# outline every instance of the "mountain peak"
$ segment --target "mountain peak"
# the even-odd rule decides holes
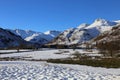
[[[105,19],[99,18],[95,20],[94,23],[95,24],[97,24],[101,26],[111,26],[115,25],[115,22],[109,21]]]
[[[86,23],[84,23],[80,25],[76,28],[82,29],[90,25]]]
[[[99,18],[94,21],[96,22],[106,22],[109,21],[102,18]]]
[[[92,26],[113,26],[117,24],[117,23],[113,21],[109,21],[101,18],[96,19],[93,23],[93,24],[90,25]]]

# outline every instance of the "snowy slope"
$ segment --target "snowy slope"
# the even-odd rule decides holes
[[[98,36],[90,41],[89,43],[91,44],[95,44],[97,41],[97,44],[109,42],[109,43],[113,43],[114,41],[114,47],[116,45],[116,47],[119,46],[120,48],[120,45],[117,45],[120,43],[120,24],[118,25],[117,25],[110,30],[103,33]],[[116,43],[116,44],[115,44],[115,43]]]
[[[120,20],[115,20],[117,21],[113,21],[120,24]]]
[[[118,23],[110,21],[103,19],[96,19],[91,25],[86,28],[87,29],[96,29],[100,32],[103,33],[101,32],[107,31],[113,28],[111,27],[114,26]]]
[[[16,34],[17,35],[21,36],[24,40],[35,43],[43,44],[47,43],[52,40],[61,33],[58,31],[49,31],[44,34],[44,33],[32,31],[30,30],[25,30],[17,29],[15,30],[9,30],[12,32]]]
[[[19,46],[20,44],[24,44],[25,42],[21,37],[14,34],[7,30],[0,28],[0,48],[9,47]]]
[[[14,29],[16,30],[9,30],[15,34],[20,36],[24,39],[28,37],[34,35],[32,34],[36,34],[39,33],[34,31],[28,30]]]
[[[27,41],[29,41],[35,43],[43,44],[47,43],[53,39],[54,38],[48,35],[46,35],[42,33],[36,33],[38,34],[33,34],[33,35],[26,38],[24,39]]]
[[[52,36],[54,38],[58,36],[58,35],[62,32],[53,30],[51,31],[44,32],[44,34]]]
[[[84,23],[80,25],[76,28],[82,29],[81,30],[89,26],[89,24]]]
[[[100,34],[106,31],[108,31],[112,29],[112,27],[118,24],[117,22],[114,22],[103,19],[97,19],[90,25],[86,24],[82,24],[76,28],[74,28],[66,30],[62,33],[56,38],[54,39],[52,43],[49,44],[64,44],[68,45],[73,44],[82,43],[90,40],[96,37]]]

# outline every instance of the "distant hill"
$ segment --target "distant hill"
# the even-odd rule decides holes
[[[44,33],[32,31],[30,30],[26,30],[17,29],[13,30],[9,30],[12,32],[17,35],[21,36],[25,41],[36,43],[40,44],[44,44],[49,42],[59,35],[61,32],[59,31],[48,31]]]

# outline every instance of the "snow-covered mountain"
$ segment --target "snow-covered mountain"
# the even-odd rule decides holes
[[[4,48],[13,47],[19,46],[19,45],[27,43],[19,36],[18,36],[7,30],[0,28],[0,48]]]
[[[28,37],[34,35],[32,34],[36,34],[39,33],[34,31],[28,30],[14,29],[16,30],[9,30],[15,34],[20,36],[24,39]]]
[[[16,29],[14,30],[9,30],[12,32],[17,35],[21,36],[24,40],[35,43],[44,44],[49,42],[54,39],[54,38],[60,34],[60,32],[58,31],[49,31],[44,33],[32,31],[30,30],[26,30]]]
[[[99,50],[103,55],[104,53],[104,56],[108,55],[109,56],[116,56],[117,57],[119,55],[120,51],[120,24],[116,26],[111,29],[111,30],[104,32],[95,38],[91,40],[88,42],[87,43],[88,46],[94,48],[94,47],[99,49]]]
[[[48,35],[46,35],[42,33],[36,33],[31,36],[26,37],[25,40],[28,41],[35,43],[43,44],[47,43],[53,39],[54,38]]]
[[[111,42],[116,42],[116,45],[115,47],[118,46],[120,47],[119,43],[120,45],[120,24],[119,24],[117,25],[110,30],[103,33],[98,36],[90,41],[89,43],[93,44],[97,44],[109,42],[110,44],[110,42],[113,43]],[[119,47],[119,49],[120,49],[120,48]],[[114,44],[115,44],[115,43],[114,43]]]
[[[90,40],[96,37],[100,34],[104,32],[112,29],[112,27],[118,24],[116,21],[110,21],[103,19],[96,19],[93,23],[89,25],[87,24],[82,24],[76,28],[66,29],[68,30],[66,30],[62,33],[49,44],[65,44],[63,45],[67,44],[65,45],[75,44],[82,43]]]
[[[75,28],[72,28],[68,29],[61,33],[62,32],[56,31],[48,31],[44,33],[32,31],[30,30],[22,30],[18,29],[14,30],[9,30],[12,32],[17,35],[22,37],[25,40],[30,42],[42,44],[47,44],[45,43],[52,42],[49,44],[62,44],[67,45],[76,44],[80,44],[90,40],[96,37],[102,33],[106,31],[108,31],[112,29],[112,27],[118,24],[120,24],[120,20],[116,21],[110,21],[103,19],[97,19],[91,24],[85,24],[87,23],[82,24]]]

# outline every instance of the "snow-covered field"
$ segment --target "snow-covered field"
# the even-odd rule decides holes
[[[77,51],[82,54],[88,54],[90,56],[102,56],[100,54],[96,54],[99,52],[97,50],[93,50],[93,52],[88,52],[81,49],[75,49],[77,50],[69,49],[55,49],[53,50],[45,50],[37,51],[25,52],[21,52],[17,53],[17,52],[10,54],[1,54],[0,57],[3,57],[1,58],[6,57],[24,57],[24,59],[57,59],[64,58],[73,57],[73,55],[70,55],[76,52]]]
[[[43,62],[33,62],[17,61],[9,62],[1,61],[0,64],[0,80],[120,80],[120,69],[113,69],[99,68],[84,66],[76,65],[60,64],[55,64]]]
[[[38,61],[40,62],[32,61],[0,61],[0,80],[120,80],[120,68],[112,69],[111,67],[110,69],[98,67],[83,66],[79,65],[65,64],[56,64],[44,62]],[[8,57],[24,57],[26,59],[55,59],[71,57],[74,55],[70,55],[77,51],[82,54],[87,54],[91,56],[101,56],[98,52],[97,50],[93,50],[93,52],[88,52],[84,50],[80,49],[76,49],[75,51],[72,49],[62,49],[48,50],[48,49],[46,50],[26,52],[22,52],[16,53],[16,51],[16,50],[9,51],[9,50],[6,52],[15,52],[15,53],[9,54],[1,54],[0,56],[1,58]],[[5,52],[4,50],[0,51],[1,52]]]

